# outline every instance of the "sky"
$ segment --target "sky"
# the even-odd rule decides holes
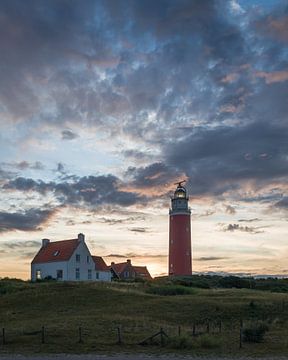
[[[193,273],[206,273],[252,275],[260,274],[287,275],[288,237],[288,184],[288,1],[275,0],[11,0],[0,0],[0,275],[29,279],[31,261],[41,245],[41,238],[48,238],[52,241],[75,238],[82,231],[92,254],[102,256],[109,265],[111,261],[123,262],[129,257],[134,265],[146,265],[153,276],[167,274],[168,232],[168,213],[175,182],[185,179],[190,198],[192,229]]]

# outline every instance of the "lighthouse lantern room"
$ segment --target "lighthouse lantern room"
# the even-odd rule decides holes
[[[182,184],[186,181],[182,181],[176,184],[178,185],[171,200],[171,207],[169,211],[169,267],[168,272],[170,276],[183,276],[192,274],[191,238],[191,223],[190,219],[191,215],[191,211],[188,205],[189,198],[185,188]]]

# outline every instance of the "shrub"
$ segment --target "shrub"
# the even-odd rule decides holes
[[[248,325],[244,327],[242,331],[243,341],[248,342],[255,342],[257,343],[263,341],[264,336],[266,331],[268,331],[269,330],[268,325],[262,322],[258,322],[260,323],[252,324]]]
[[[195,293],[195,290],[193,289],[182,286],[176,286],[170,285],[172,286],[152,286],[147,289],[146,292],[152,294],[163,296],[167,296],[184,295],[190,295]]]
[[[176,337],[170,337],[167,343],[168,347],[175,349],[187,349],[198,348],[209,349],[216,348],[220,346],[219,339],[216,338],[211,335],[205,334],[195,338],[194,336],[193,338],[186,335],[184,335]]]
[[[216,348],[220,346],[219,340],[211,335],[205,334],[201,336],[197,339],[197,344],[199,347],[207,349]]]
[[[170,337],[167,344],[168,346],[169,347],[173,349],[189,349],[193,348],[193,343],[191,337],[189,337],[184,335],[182,336]]]

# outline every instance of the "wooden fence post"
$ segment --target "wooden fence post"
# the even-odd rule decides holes
[[[210,331],[210,324],[208,320],[207,325],[207,329],[206,327],[207,330],[208,335]]]
[[[163,333],[163,329],[161,326],[160,331],[160,336],[161,342],[161,346],[164,346],[164,338]]]
[[[196,326],[194,322],[193,324],[193,336],[197,335],[196,334]]]
[[[81,325],[78,330],[79,340],[78,342],[81,343],[83,342],[82,337],[82,330]]]
[[[242,346],[242,331],[243,325],[243,321],[241,318],[240,323],[240,327],[239,342],[239,347],[241,350]]]
[[[45,330],[44,326],[42,326],[41,333],[41,343],[44,344],[45,342]]]
[[[2,345],[5,345],[6,343],[5,332],[5,328],[2,328]]]
[[[118,344],[121,345],[122,344],[121,329],[119,325],[117,328],[118,340]]]
[[[178,336],[181,336],[181,326],[178,326]]]
[[[223,332],[222,331],[222,322],[220,318],[219,327],[219,333]]]

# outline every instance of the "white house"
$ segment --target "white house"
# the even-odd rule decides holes
[[[79,234],[76,239],[67,240],[52,242],[48,239],[42,239],[42,246],[34,258],[31,263],[31,280],[34,281],[41,279],[50,278],[56,279],[60,281],[111,281],[111,272],[101,257],[93,257],[90,252],[85,242],[85,238],[84,234]]]

